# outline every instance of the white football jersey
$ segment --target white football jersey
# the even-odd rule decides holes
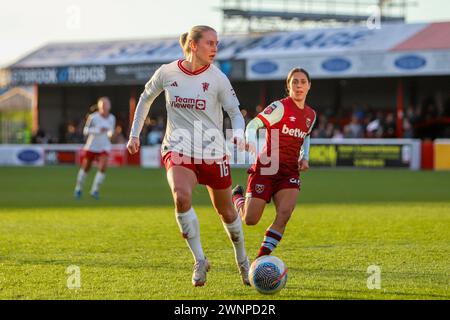
[[[243,134],[245,127],[245,123],[239,108],[239,102],[227,77],[215,65],[208,65],[192,73],[183,67],[181,59],[160,67],[147,83],[138,103],[130,135],[138,138],[151,105],[155,98],[164,90],[167,110],[167,123],[165,136],[161,146],[163,155],[169,151],[176,151],[197,159],[215,159],[222,158],[227,152],[226,146],[223,134],[223,118],[222,107],[229,114],[233,124],[233,129],[241,129]]]
[[[100,115],[99,112],[95,112],[88,116],[83,132],[84,134],[88,136],[86,143],[83,149],[88,150],[94,152],[100,152],[104,151],[109,152],[111,149],[111,143],[110,139],[114,131],[115,127],[116,120],[114,115],[109,114],[107,118]],[[108,131],[101,132],[102,128],[106,128]]]

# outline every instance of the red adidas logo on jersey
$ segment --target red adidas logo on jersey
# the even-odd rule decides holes
[[[206,92],[207,91],[209,87],[209,83],[205,82],[201,84],[203,85],[203,91]]]
[[[178,87],[178,85],[176,81],[174,81],[171,85],[171,86]]]

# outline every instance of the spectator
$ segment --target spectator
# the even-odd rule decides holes
[[[145,137],[145,144],[148,144],[148,137],[151,130],[152,130],[156,123],[157,122],[149,117],[147,117],[144,122],[144,124],[141,135],[143,137]]]
[[[358,122],[358,123],[362,123],[364,121],[366,114],[366,113],[363,107],[359,106],[355,106],[353,116],[357,118]]]
[[[364,132],[362,126],[359,122],[359,120],[357,116],[353,114],[351,122],[348,125],[344,127],[344,136],[348,138],[363,138],[364,136]]]
[[[414,133],[413,128],[410,122],[407,118],[404,118],[403,121],[403,138],[414,138]]]
[[[260,105],[257,105],[256,108],[256,112],[255,110],[256,114],[258,114],[264,110],[264,107]]]
[[[65,136],[65,139],[66,143],[82,143],[83,141],[83,136],[81,133],[77,132],[77,129],[75,125],[71,123],[69,124],[68,124]]]
[[[156,129],[154,129],[148,133],[147,139],[147,143],[148,145],[152,145],[161,144],[162,142],[163,137],[162,132]]]
[[[339,140],[343,139],[344,137],[343,133],[342,132],[339,127],[335,127],[333,133],[332,139]]]
[[[325,127],[326,123],[321,121],[320,121],[317,128],[313,130],[312,135],[313,138],[326,138],[326,131]]]
[[[396,126],[394,114],[391,112],[387,114],[386,119],[383,130],[384,132],[384,137],[387,138],[395,138],[396,136]]]
[[[371,121],[367,124],[366,131],[366,137],[369,138],[374,138],[377,136],[377,132],[383,131],[382,130],[382,128],[380,119],[376,118],[375,119]]]
[[[334,124],[330,122],[331,123],[327,123],[325,130],[325,138],[331,138],[333,136],[334,130]]]
[[[127,140],[124,135],[123,132],[122,126],[118,125],[116,127],[112,137],[111,140],[113,144],[124,144],[128,141]]]
[[[350,128],[347,124],[345,127],[344,125],[343,133],[343,137],[347,139],[353,138]]]
[[[147,133],[146,137],[146,141],[148,145],[152,145],[161,144],[163,139],[164,131],[164,118],[159,116],[157,120],[153,119],[149,120],[148,130]]]
[[[38,129],[37,133],[33,136],[32,141],[32,143],[37,144],[46,144],[51,143],[51,137],[45,133],[45,131],[41,129]]]

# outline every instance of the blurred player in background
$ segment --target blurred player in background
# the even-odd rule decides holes
[[[116,120],[114,115],[110,113],[111,105],[109,98],[105,97],[100,97],[97,102],[97,110],[88,116],[83,132],[85,136],[88,136],[86,143],[83,149],[85,153],[77,177],[74,196],[78,199],[82,196],[82,190],[85,179],[91,167],[94,160],[98,160],[98,170],[95,176],[90,193],[92,197],[98,200],[99,198],[99,189],[104,180],[108,161],[108,155],[111,149],[111,142],[110,140],[114,131]]]
[[[256,162],[250,167],[245,198],[243,188],[238,185],[233,189],[233,203],[247,225],[254,225],[258,223],[263,213],[266,204],[273,198],[276,209],[276,216],[274,221],[265,232],[265,236],[258,253],[258,257],[269,254],[276,248],[284,233],[287,223],[290,218],[295,207],[300,187],[300,181],[299,172],[308,170],[310,135],[316,119],[316,113],[312,108],[305,104],[306,97],[311,87],[310,75],[304,69],[294,68],[289,72],[286,82],[288,97],[272,103],[247,124],[246,135],[249,152],[254,153],[256,149],[257,137],[257,130],[264,127],[267,129],[266,143],[262,151],[258,156]],[[264,168],[270,166],[260,159],[269,159],[273,161],[278,161],[278,170],[275,174],[265,175]],[[279,135],[274,144],[270,136],[275,134]]]
[[[147,83],[138,103],[127,148],[131,154],[137,153],[140,145],[139,137],[146,117],[154,100],[161,92],[165,91],[167,115],[167,128],[161,148],[162,156],[167,173],[167,179],[173,196],[177,221],[179,228],[191,251],[195,261],[192,282],[193,286],[203,286],[206,281],[206,274],[210,266],[201,246],[199,223],[192,204],[192,192],[197,183],[206,185],[214,208],[221,218],[225,229],[234,247],[236,261],[243,283],[249,285],[248,277],[249,261],[246,253],[241,220],[233,205],[231,198],[231,173],[223,137],[223,118],[222,107],[230,117],[234,131],[234,141],[242,147],[245,142],[244,133],[245,123],[239,108],[239,102],[227,77],[212,63],[217,53],[218,40],[216,30],[207,26],[196,26],[180,37],[180,43],[186,58],[161,66]],[[209,144],[205,145],[202,135],[206,136]],[[206,149],[217,151],[206,154]],[[211,130],[217,133],[209,136]],[[200,133],[200,140],[195,136]]]

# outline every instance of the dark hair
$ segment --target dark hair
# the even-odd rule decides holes
[[[91,114],[97,111],[98,111],[98,106],[96,102],[95,104],[91,105],[89,109],[88,114]]]
[[[192,27],[190,31],[182,34],[180,37],[179,41],[180,45],[186,57],[187,56],[189,55],[191,50],[190,47],[190,42],[193,41],[197,43],[202,37],[203,32],[208,31],[212,31],[216,32],[216,30],[211,27],[203,25],[199,25]]]
[[[311,83],[311,79],[309,74],[306,70],[302,68],[297,67],[292,69],[291,69],[289,73],[288,74],[285,85],[287,94],[289,95],[289,83],[291,80],[294,74],[295,73],[299,72],[303,73],[307,77],[308,83]]]

